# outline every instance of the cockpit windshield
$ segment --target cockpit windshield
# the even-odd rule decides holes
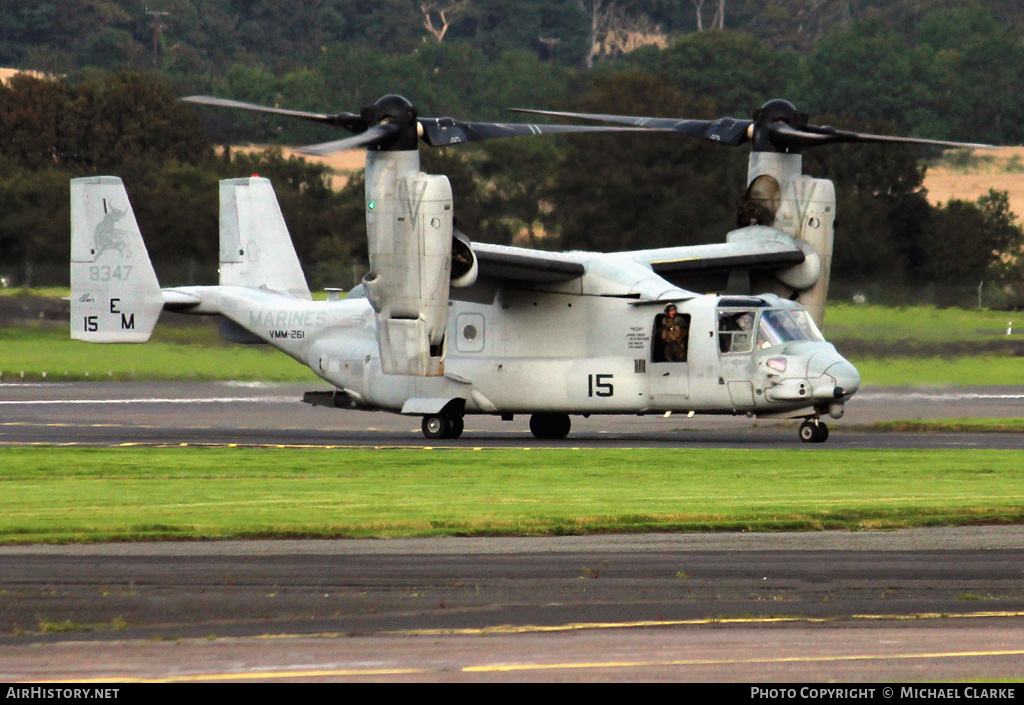
[[[824,341],[823,337],[810,316],[805,310],[779,309],[770,309],[762,312],[758,323],[757,348],[761,349],[788,342],[809,341]]]

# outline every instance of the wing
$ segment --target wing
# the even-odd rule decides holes
[[[579,253],[567,253],[551,252],[474,242],[471,247],[476,255],[481,276],[526,283],[549,283],[569,281],[583,276],[586,271],[586,257]]]
[[[620,298],[638,304],[688,300],[696,294],[672,283],[653,271],[647,263],[635,260],[618,253],[570,252],[566,253],[550,252],[486,244],[472,244],[481,276],[501,283],[512,284],[514,288]]]
[[[649,267],[657,274],[675,285],[703,293],[724,292],[728,289],[730,276],[737,272],[747,275],[763,272],[774,272],[802,265],[818,257],[809,245],[773,228],[752,226],[731,232],[726,243],[662,248],[620,253],[625,257]]]
[[[477,259],[480,276],[541,289],[579,280],[581,293],[627,296],[643,301],[659,301],[692,297],[694,293],[727,292],[737,287],[736,273],[749,287],[749,278],[764,272],[777,272],[800,266],[806,267],[815,281],[819,270],[817,256],[809,245],[773,228],[752,226],[731,232],[726,243],[673,247],[605,254],[589,252],[552,252],[473,242],[472,248]]]

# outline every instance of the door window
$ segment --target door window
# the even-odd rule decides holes
[[[724,354],[741,353],[749,353],[753,349],[756,311],[736,310],[720,310],[718,330],[720,352]]]

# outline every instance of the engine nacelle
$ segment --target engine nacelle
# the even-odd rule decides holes
[[[451,277],[451,287],[456,288],[467,288],[476,282],[478,275],[478,263],[475,253],[472,249],[470,239],[460,232],[455,232],[453,237],[452,250]]]
[[[832,259],[835,215],[835,189],[831,181],[802,175],[802,159],[800,154],[753,151],[751,155],[748,172],[748,197],[744,206],[759,224],[772,226],[796,238],[807,255],[814,253],[814,257],[808,256],[803,264],[780,271],[774,275],[781,283],[798,293],[796,300],[807,309],[818,325],[822,327]]]
[[[370,271],[363,280],[367,296],[376,313],[377,335],[382,368],[385,374],[420,376],[438,376],[443,374],[444,343],[451,276],[453,240],[452,188],[446,177],[419,172],[419,154],[415,151],[368,151],[366,168],[366,212]]]

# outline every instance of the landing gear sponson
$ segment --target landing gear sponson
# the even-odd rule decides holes
[[[531,432],[537,439],[556,440],[564,439],[571,430],[571,422],[568,414],[552,413],[538,413],[531,416],[530,425]],[[441,414],[425,415],[422,420],[422,433],[428,439],[459,439],[464,429],[464,418],[460,415]]]
[[[561,440],[567,436],[571,428],[571,422],[568,414],[548,413],[538,413],[531,416],[530,429],[535,438],[547,440]],[[422,422],[422,433],[428,439],[459,439],[464,429],[464,421],[463,416],[443,414],[424,415]],[[816,419],[807,419],[799,426],[799,437],[803,443],[823,443],[829,438],[829,430],[825,423]]]

